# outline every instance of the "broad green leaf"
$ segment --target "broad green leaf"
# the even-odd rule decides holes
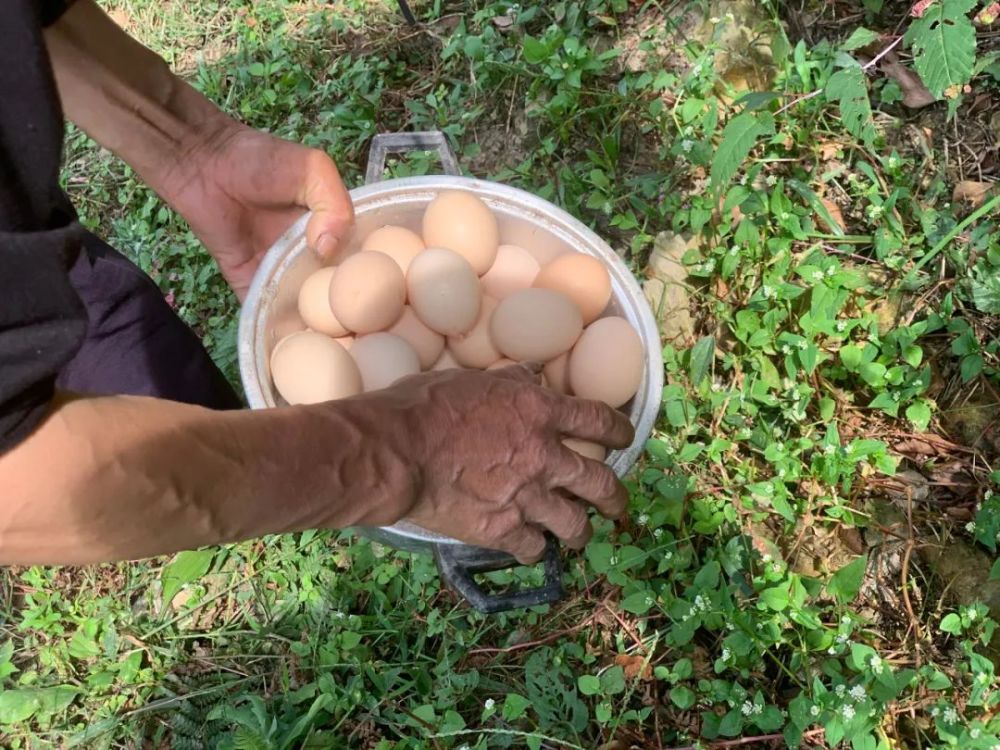
[[[968,15],[978,0],[939,0],[928,7],[920,18],[913,20],[903,39],[913,49],[915,66],[922,81],[935,97],[941,98],[949,88],[966,84],[972,75],[976,51],[976,31]]]
[[[622,693],[626,689],[626,685],[623,668],[616,665],[606,670],[600,677],[600,681],[601,691],[603,695],[616,695]]]
[[[1000,558],[992,565],[989,575],[989,580],[1000,580]]]
[[[875,362],[869,362],[861,365],[858,370],[861,377],[869,386],[878,387],[884,385],[887,368],[882,364]]]
[[[511,721],[519,718],[524,715],[527,710],[531,705],[531,701],[521,695],[514,693],[508,693],[503,704],[502,713],[504,719]]]
[[[841,49],[845,51],[852,51],[870,45],[879,39],[880,35],[876,32],[864,27],[858,27],[851,35],[841,46]]]
[[[601,683],[600,678],[594,675],[581,675],[578,679],[578,686],[581,693],[589,696],[598,694],[601,690]]]
[[[939,626],[941,631],[944,632],[956,635],[960,634],[962,630],[961,620],[958,614],[954,613],[950,613],[943,618]]]
[[[696,694],[690,689],[683,686],[679,686],[671,689],[670,694],[671,701],[682,710],[686,710],[693,706],[696,700]]]
[[[916,345],[909,345],[903,349],[903,357],[905,361],[913,367],[919,367],[923,358],[923,352],[921,347]]]
[[[541,63],[549,57],[550,52],[547,46],[540,41],[530,36],[525,36],[522,43],[523,51],[523,56],[526,62],[533,64]]]
[[[161,574],[162,596],[163,604],[167,606],[176,594],[183,586],[198,580],[207,572],[213,560],[214,550],[209,549],[181,551],[171,561],[165,565]]]
[[[621,603],[622,609],[633,614],[640,615],[644,615],[650,609],[654,602],[653,595],[646,591],[637,591],[626,597]]]
[[[14,724],[25,721],[33,716],[48,717],[66,708],[79,693],[78,689],[67,685],[53,686],[55,687],[10,689],[0,692],[0,724]]]
[[[789,597],[787,589],[781,586],[766,589],[760,593],[760,601],[767,607],[775,611],[782,611],[788,608],[789,602]]]
[[[833,574],[827,586],[828,592],[842,605],[851,602],[857,595],[861,587],[867,567],[868,559],[867,555],[863,555],[842,567]]]
[[[985,274],[980,278],[973,279],[971,283],[972,298],[977,309],[985,314],[1000,315],[1000,272],[995,271],[991,274]]]
[[[761,136],[774,134],[774,119],[770,113],[760,113],[744,112],[729,121],[723,131],[722,140],[715,154],[711,168],[711,184],[714,191],[718,191],[728,185],[752,150]]]
[[[861,348],[853,344],[849,344],[842,347],[839,352],[839,356],[844,367],[851,372],[856,372],[861,364],[862,360],[862,352]]]
[[[921,399],[908,406],[905,413],[907,417],[921,432],[926,431],[931,418],[931,408],[926,400]]]
[[[739,708],[734,708],[727,713],[722,719],[719,724],[718,731],[721,736],[730,737],[735,737],[740,734],[743,728],[743,722],[742,715]]]
[[[826,93],[828,100],[839,102],[843,123],[849,132],[868,146],[872,145],[877,134],[875,130],[865,74],[861,67],[853,67],[836,71],[827,82]]]
[[[960,372],[962,381],[966,383],[976,378],[982,372],[984,361],[981,354],[975,353],[963,357],[960,364]]]
[[[714,356],[715,344],[715,340],[714,336],[706,336],[702,338],[692,347],[690,357],[690,373],[693,384],[697,387],[708,376]]]

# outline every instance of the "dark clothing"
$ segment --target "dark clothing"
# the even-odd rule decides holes
[[[55,20],[67,4],[64,0],[0,0],[0,27],[5,33],[0,49],[0,454],[27,436],[44,415],[57,381],[62,388],[94,392],[154,395],[221,408],[235,406],[239,402],[191,331],[173,314],[151,280],[117,253],[85,232],[58,183],[64,121],[42,33],[42,26]]]

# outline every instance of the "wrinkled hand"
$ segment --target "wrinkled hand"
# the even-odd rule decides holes
[[[492,372],[453,370],[410,377],[377,394],[398,418],[387,417],[381,421],[394,426],[377,437],[410,457],[420,477],[417,494],[404,517],[422,527],[479,546],[506,551],[523,563],[535,562],[543,556],[545,545],[543,530],[549,530],[572,548],[583,548],[593,532],[583,503],[591,505],[608,518],[618,518],[626,509],[628,494],[608,465],[577,454],[562,444],[564,436],[593,441],[612,448],[624,448],[633,440],[633,427],[625,416],[602,403],[566,397],[540,387],[538,373],[526,366],[516,366]]]
[[[245,297],[255,271],[267,250],[288,227],[307,210],[314,212],[307,226],[307,241],[322,257],[330,257],[353,221],[353,208],[346,188],[333,161],[325,153],[254,130],[227,119],[224,125],[190,149],[164,180],[161,194],[188,222],[192,229],[216,260],[225,278],[241,300]]]

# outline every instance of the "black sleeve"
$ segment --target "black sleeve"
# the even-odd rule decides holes
[[[0,27],[5,31],[0,50],[0,257],[0,454],[28,435],[42,417],[53,394],[56,375],[78,350],[87,329],[86,313],[69,280],[68,272],[78,253],[82,231],[58,183],[63,131],[62,115],[41,30],[43,21],[57,15],[62,2],[37,3],[33,0],[0,0]]]

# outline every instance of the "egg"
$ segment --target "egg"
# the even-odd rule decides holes
[[[514,293],[498,304],[493,314],[490,329],[493,342],[504,356],[518,361],[545,362],[555,358],[569,350],[580,335],[582,328],[582,317],[576,305],[565,295],[548,289],[528,288]]]
[[[405,276],[411,261],[425,248],[423,240],[416,232],[403,227],[391,225],[385,225],[369,234],[361,245],[361,251],[376,251],[384,253],[397,262]]]
[[[431,329],[444,335],[455,335],[467,332],[474,326],[479,314],[482,295],[477,275],[467,260],[452,250],[441,248],[429,248],[417,256],[410,265],[406,279],[406,285],[410,304],[420,320]]]
[[[483,201],[470,192],[458,191],[444,191],[434,198],[427,207],[422,220],[423,240],[428,247],[442,247],[455,251],[468,261],[477,275],[485,274],[493,264],[497,254],[499,243],[499,230],[496,218]]]
[[[337,337],[333,339],[346,349],[349,351],[353,344],[356,339],[353,335],[346,335],[348,336]]]
[[[484,295],[482,298],[479,316],[473,328],[465,333],[448,337],[448,348],[457,361],[463,366],[471,368],[485,369],[503,357],[492,341],[490,330],[490,321],[497,304],[496,300]]]
[[[586,457],[594,460],[603,462],[607,454],[605,447],[599,444],[573,438],[567,438],[562,441],[564,445],[574,451]]]
[[[525,246],[526,251],[533,256],[538,263],[540,267],[544,267],[558,257],[573,252],[567,247],[550,242],[542,244],[533,244]]]
[[[544,364],[543,374],[546,385],[550,388],[562,394],[570,394],[568,379],[567,366],[569,353],[565,353]]]
[[[596,321],[586,328],[570,354],[568,364],[569,383],[573,393],[578,397],[603,401],[615,408],[620,407],[635,395],[640,385],[644,368],[645,353],[639,335],[626,320],[620,317],[607,317]]]
[[[278,342],[270,357],[271,373],[276,389],[289,404],[313,404],[356,395],[362,391],[362,380],[360,372],[350,353],[333,339],[321,333],[308,331],[292,333]]]
[[[519,364],[519,363],[515,361],[508,358],[501,358],[485,369],[488,370],[494,370],[512,366]]]
[[[411,345],[401,337],[385,332],[379,332],[360,337],[356,340],[349,353],[356,363],[361,375],[364,391],[369,392],[388,387],[401,378],[421,372],[420,363],[417,353]]]
[[[325,267],[316,271],[306,278],[299,290],[298,299],[298,309],[300,316],[309,328],[332,337],[341,337],[348,333],[347,328],[343,326],[331,310],[330,303],[330,289],[331,281],[337,269],[333,267]]]
[[[366,251],[347,257],[337,268],[330,285],[330,306],[337,319],[349,330],[360,334],[376,332],[388,328],[396,322],[402,313],[406,295],[406,285],[404,276],[398,264],[386,254],[376,251]]]
[[[422,369],[426,370],[434,364],[440,356],[445,346],[445,337],[426,326],[417,316],[410,305],[406,305],[398,321],[387,331],[396,335],[407,341],[417,353]]]
[[[560,291],[567,296],[579,307],[585,326],[597,319],[607,306],[612,292],[610,275],[604,263],[595,257],[579,253],[570,253],[556,258],[542,268],[532,286]]]
[[[466,369],[457,361],[449,350],[445,348],[441,355],[431,368],[431,371],[439,371],[453,369]]]
[[[514,292],[531,286],[540,270],[539,262],[526,250],[517,245],[499,245],[496,258],[492,266],[480,279],[484,293],[498,300],[502,300]]]

